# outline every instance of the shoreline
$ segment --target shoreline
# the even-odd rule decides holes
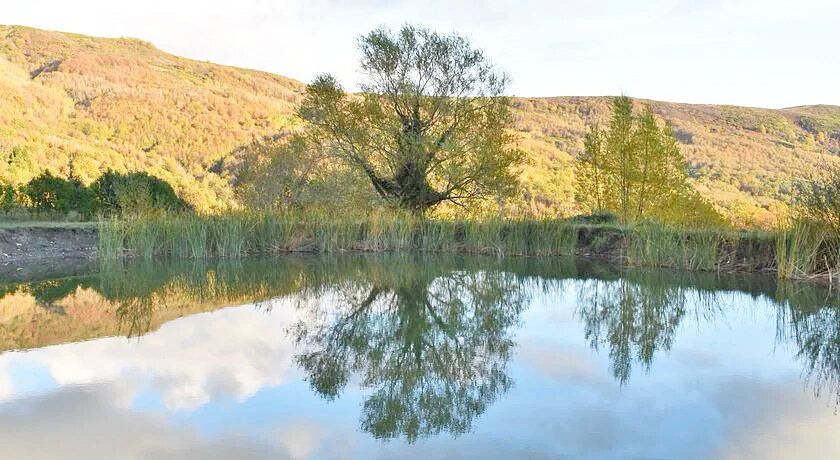
[[[223,259],[291,253],[412,252],[447,254],[476,254],[503,257],[536,257],[569,256],[605,261],[629,267],[646,267],[729,274],[744,273],[777,274],[776,238],[767,233],[681,230],[654,227],[630,229],[614,225],[572,224],[556,221],[535,221],[487,223],[437,222],[406,223],[399,220],[363,220],[350,227],[335,228],[322,224],[313,225],[302,220],[286,220],[283,234],[273,231],[261,236],[259,244],[255,243],[261,222],[251,222],[246,226],[240,217],[193,219],[172,218],[129,222],[115,221],[85,224],[40,223],[0,227],[0,280],[24,280],[29,274],[49,272],[56,264],[81,266],[121,258],[146,258]],[[837,282],[837,274],[821,274],[796,278],[801,281],[832,285]],[[200,248],[190,248],[187,224],[202,226]],[[240,238],[231,248],[223,249],[220,239]],[[149,228],[163,221],[166,231],[151,233]],[[140,247],[134,239],[142,235],[148,248]],[[165,240],[174,236],[182,239],[174,242]],[[430,243],[430,234],[439,238]],[[106,241],[99,241],[104,231]]]

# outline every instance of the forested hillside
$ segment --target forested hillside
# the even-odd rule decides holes
[[[72,173],[88,184],[107,169],[146,171],[171,183],[178,194],[202,212],[236,206],[231,183],[234,173],[218,166],[255,140],[286,130],[295,123],[294,111],[305,87],[301,82],[263,72],[223,66],[176,57],[136,39],[105,39],[12,26],[0,26],[0,182],[22,184],[46,168],[63,177]],[[672,123],[688,161],[692,185],[738,224],[771,224],[775,207],[791,198],[795,180],[821,174],[827,164],[840,164],[840,106],[814,106],[775,110],[727,106],[695,105],[636,100],[638,108],[649,103],[657,116]],[[589,124],[606,122],[609,112],[609,97],[567,97],[559,98],[515,98],[515,126],[528,161],[522,173],[522,195],[516,202],[517,209],[526,213],[564,215],[576,212],[572,158],[583,150],[583,138]]]
[[[22,183],[33,177],[45,167],[60,175],[68,175],[71,166],[84,182],[94,181],[107,167],[122,171],[140,169],[165,179],[187,200],[202,211],[226,207],[233,199],[228,185],[207,168],[241,144],[275,132],[288,125],[303,85],[296,81],[262,72],[234,68],[184,59],[157,50],[149,43],[132,39],[103,39],[17,27],[0,27],[0,160],[0,181]]]

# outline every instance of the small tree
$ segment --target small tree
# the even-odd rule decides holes
[[[360,175],[358,171],[341,162],[330,161],[325,153],[309,145],[305,137],[297,135],[285,135],[260,140],[242,148],[234,155],[236,163],[232,165],[235,179],[234,186],[239,202],[253,209],[280,209],[319,208],[345,211],[363,206],[373,198],[367,178]]]
[[[52,211],[62,213],[66,213],[71,210],[74,202],[76,193],[75,188],[70,182],[65,179],[54,176],[48,170],[41,174],[26,184],[23,188],[24,193],[28,198],[33,208],[38,212],[45,212]]]
[[[666,123],[662,128],[649,107],[641,114],[634,116],[632,100],[624,95],[613,100],[609,128],[605,133],[594,125],[586,136],[584,153],[580,155],[576,163],[577,195],[579,202],[593,211],[615,213],[624,222],[642,220],[652,218],[674,223],[698,223],[702,220],[711,225],[720,225],[724,223],[714,207],[704,202],[687,181],[686,165],[671,125]]]
[[[627,96],[621,96],[614,99],[612,105],[612,115],[609,125],[609,129],[605,135],[605,152],[603,166],[605,175],[611,179],[606,181],[612,185],[611,193],[607,193],[607,204],[623,221],[627,221],[631,215],[632,204],[631,203],[633,184],[637,175],[638,167],[636,160],[634,140],[634,122],[632,101]]]
[[[308,122],[307,134],[312,145],[364,174],[378,195],[416,213],[422,213],[444,201],[459,204],[512,191],[515,179],[512,169],[522,161],[522,153],[511,147],[512,135],[507,129],[511,121],[510,100],[503,95],[508,77],[494,69],[480,50],[473,49],[466,39],[457,35],[444,36],[424,28],[404,26],[397,34],[378,28],[360,39],[361,69],[366,78],[361,85],[362,95],[347,95],[332,75],[319,76],[307,88],[306,96],[298,114]]]
[[[595,124],[586,135],[584,143],[584,152],[579,156],[575,166],[575,173],[577,182],[576,195],[578,202],[597,212],[603,211],[606,207],[606,193],[609,188],[608,178],[605,173],[604,156],[604,133]]]

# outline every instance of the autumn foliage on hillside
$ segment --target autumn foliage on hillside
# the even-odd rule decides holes
[[[23,185],[46,170],[66,178],[72,171],[87,186],[109,168],[119,172],[144,171],[171,184],[178,195],[199,212],[209,212],[241,205],[234,189],[237,170],[227,169],[244,152],[261,140],[293,129],[298,122],[294,116],[305,85],[278,75],[184,59],[160,51],[147,42],[133,39],[106,39],[13,26],[0,26],[0,184]],[[840,106],[812,106],[778,110],[637,101],[650,109],[659,120],[670,122],[687,163],[689,184],[735,225],[772,225],[776,213],[794,198],[800,180],[818,178],[832,165],[840,165]],[[610,97],[565,97],[561,98],[513,98],[515,141],[528,157],[519,174],[520,194],[501,203],[507,215],[571,215],[583,210],[575,200],[574,159],[584,151],[584,137],[590,125],[608,122]]]
[[[160,51],[148,43],[132,39],[103,39],[17,27],[0,27],[0,161],[0,181],[15,184],[25,183],[46,168],[58,175],[67,176],[70,163],[83,182],[91,182],[108,168],[120,171],[143,170],[166,180],[186,199],[203,211],[227,207],[233,199],[228,184],[207,168],[239,146],[286,127],[303,87],[298,82],[275,75],[183,59]]]

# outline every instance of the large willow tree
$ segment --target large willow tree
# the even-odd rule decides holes
[[[466,39],[457,35],[441,35],[425,28],[405,26],[398,32],[377,29],[360,38],[361,68],[365,80],[360,84],[361,94],[347,94],[332,75],[320,75],[307,87],[306,96],[298,114],[308,122],[307,136],[312,146],[364,173],[379,196],[415,213],[421,213],[441,203],[448,202],[463,205],[471,200],[486,198],[510,192],[516,182],[512,168],[521,162],[522,154],[511,146],[511,133],[506,129],[511,120],[510,100],[503,95],[508,78],[492,66],[481,51],[473,48]]]

